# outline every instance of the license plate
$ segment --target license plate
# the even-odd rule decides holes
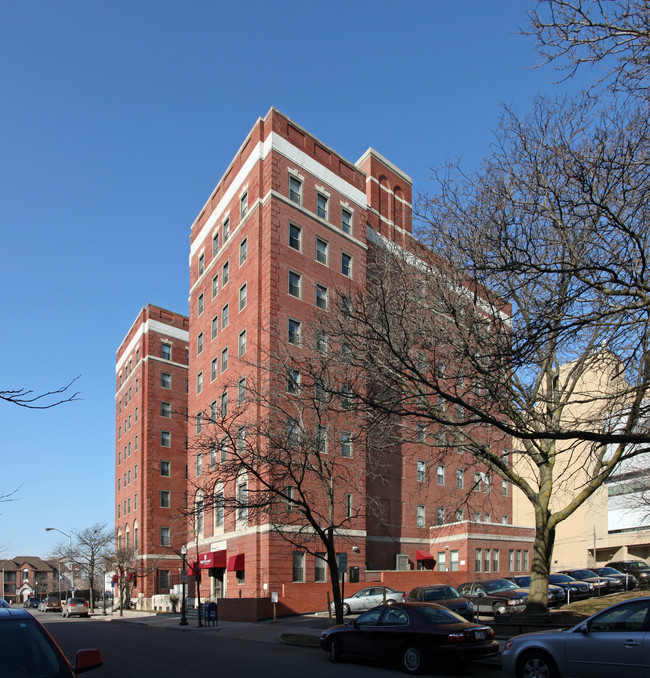
[[[475,633],[475,635],[476,639],[481,640],[485,639],[485,631],[481,630],[477,630]]]

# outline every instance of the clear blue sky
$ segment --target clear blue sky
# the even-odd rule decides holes
[[[189,234],[191,224],[257,118],[273,105],[354,163],[371,145],[413,178],[415,191],[427,191],[430,168],[461,155],[471,169],[491,142],[502,102],[523,110],[535,92],[552,90],[552,71],[531,69],[538,60],[530,40],[516,34],[533,0],[413,0],[401,3],[384,0],[331,0],[326,3],[141,0],[113,0],[109,2],[2,0],[0,9],[0,171],[1,388],[53,389],[77,376],[82,400],[39,413],[0,403],[0,493],[17,489],[13,501],[0,504],[0,545],[2,556],[47,555],[61,536],[43,529],[50,525],[66,532],[113,519],[114,488],[115,352],[141,307],[150,302],[187,314]]]

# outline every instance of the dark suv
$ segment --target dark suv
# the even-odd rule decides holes
[[[633,575],[636,577],[639,587],[646,587],[650,586],[650,567],[645,561],[637,560],[627,560],[623,561],[615,561],[607,563],[606,567],[611,567],[623,573]]]
[[[410,591],[406,598],[407,602],[433,602],[443,606],[452,611],[460,615],[469,621],[473,622],[475,617],[474,607],[472,602],[460,595],[454,587],[446,585],[432,585],[430,586],[416,587]]]

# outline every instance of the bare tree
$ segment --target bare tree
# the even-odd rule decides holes
[[[506,110],[491,154],[477,173],[465,176],[456,166],[437,172],[439,191],[421,203],[419,236],[428,248],[414,243],[408,252],[378,238],[373,252],[375,273],[367,292],[357,296],[329,333],[336,340],[351,342],[354,368],[366,371],[371,388],[355,394],[370,416],[398,417],[406,421],[427,421],[447,432],[449,437],[491,471],[519,488],[535,508],[535,534],[529,611],[545,610],[555,528],[598,489],[623,459],[647,451],[650,438],[646,427],[650,376],[650,282],[647,265],[648,239],[647,205],[650,194],[648,123],[643,111],[598,112],[584,100],[555,102],[539,100],[529,115],[521,118]]]
[[[73,562],[86,573],[89,582],[90,594],[90,611],[94,612],[94,601],[95,583],[99,574],[99,570],[103,565],[109,553],[109,548],[114,540],[114,531],[106,526],[103,521],[92,526],[78,531],[73,530]]]
[[[41,393],[37,393],[27,388],[0,390],[0,400],[29,409],[49,409],[64,403],[79,400],[79,392],[70,393],[70,389],[77,380],[78,376],[68,384],[58,389]]]
[[[650,63],[648,56],[650,49],[650,14],[646,0],[541,0],[536,11],[530,12],[530,27],[523,32],[536,36],[539,51],[547,62],[556,63],[559,70],[568,78],[574,75],[579,68],[584,65],[599,66],[603,67],[603,75],[597,78],[598,85],[611,85],[614,89],[629,92],[646,91],[649,83]]]
[[[276,337],[262,364],[245,366],[246,378],[233,385],[237,403],[219,402],[201,416],[201,432],[193,449],[204,472],[196,479],[195,500],[186,513],[193,519],[195,534],[204,534],[205,513],[209,510],[217,529],[230,517],[235,529],[251,520],[270,524],[275,534],[299,551],[314,555],[328,568],[337,618],[340,622],[343,616],[337,552],[346,541],[346,531],[359,524],[366,511],[363,493],[368,467],[365,450],[368,431],[351,406],[352,389],[349,394],[343,384],[352,384],[353,370],[347,358],[326,345],[325,338],[310,334],[305,327],[302,334],[300,351]],[[352,447],[359,451],[352,459]]]

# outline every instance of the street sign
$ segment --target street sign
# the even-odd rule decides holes
[[[339,553],[338,555],[339,559],[338,568],[341,573],[345,573],[347,572],[348,564],[348,554],[346,553]]]

